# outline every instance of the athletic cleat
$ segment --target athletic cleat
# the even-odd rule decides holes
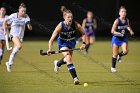
[[[78,77],[74,78],[74,84],[77,85],[80,83],[78,78],[76,78]]]
[[[88,53],[85,48],[84,50],[84,55],[87,55]]]
[[[57,64],[58,60],[55,60],[54,63],[54,72],[57,73],[58,73],[60,67],[57,66]]]
[[[111,67],[111,72],[114,73],[117,71],[116,68]]]
[[[10,66],[8,62],[6,62],[7,71],[10,72],[11,72],[11,64]]]
[[[120,63],[122,63],[122,59],[118,54],[117,59],[117,61]]]

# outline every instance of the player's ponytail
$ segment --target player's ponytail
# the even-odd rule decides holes
[[[68,13],[72,13],[71,10],[67,9],[65,6],[61,6],[61,12],[63,13],[63,17]]]
[[[21,3],[19,7],[19,9],[22,8],[26,8],[26,5],[23,3]]]
[[[65,6],[61,6],[61,12],[65,12],[67,10]]]

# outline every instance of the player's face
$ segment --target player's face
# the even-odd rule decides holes
[[[19,12],[20,16],[24,16],[26,13],[26,8],[23,8],[23,7],[19,9]]]
[[[122,8],[119,13],[120,17],[125,18],[126,16],[126,9]]]
[[[71,25],[73,17],[72,13],[67,13],[64,18],[65,20],[66,25],[69,25],[67,26]]]
[[[0,14],[5,15],[6,13],[6,9],[4,8],[0,8]]]
[[[88,12],[87,15],[88,18],[92,18],[93,17],[93,13],[92,12]]]

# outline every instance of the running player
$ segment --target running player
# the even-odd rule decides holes
[[[90,45],[94,43],[95,39],[95,31],[97,27],[97,23],[96,20],[93,16],[93,12],[92,11],[88,11],[87,14],[87,18],[84,19],[82,25],[83,28],[86,35],[86,45],[84,53],[85,55],[89,53],[88,52]]]
[[[119,13],[120,17],[119,17],[115,20],[113,25],[112,28],[111,33],[113,34],[112,41],[113,52],[112,59],[112,63],[111,72],[115,72],[117,71],[116,68],[116,60],[118,60],[118,62],[122,62],[121,61],[122,56],[126,55],[128,52],[128,40],[126,36],[126,31],[128,30],[132,36],[134,33],[131,28],[129,23],[129,19],[127,18],[126,17],[126,10],[124,6],[121,6],[119,10]],[[120,45],[122,48],[122,50],[119,54],[119,49]]]
[[[4,19],[8,17],[8,16],[4,14],[6,14],[6,10],[5,7],[1,7],[0,10],[0,63],[1,65],[1,61],[3,57],[5,44],[5,37],[4,32],[2,27]]]
[[[75,48],[76,42],[75,38],[76,36],[76,32],[77,30],[80,31],[83,37],[83,43],[80,48],[80,49],[84,49],[85,47],[85,35],[83,30],[80,24],[73,20],[73,15],[71,11],[66,9],[64,6],[62,10],[63,14],[64,21],[60,22],[56,27],[49,41],[49,45],[48,54],[50,50],[51,52],[52,50],[53,44],[55,37],[56,39],[57,34],[59,34],[59,36],[57,40],[58,42],[58,46],[60,50],[65,50]],[[67,64],[67,67],[70,73],[74,80],[74,85],[79,84],[79,80],[77,75],[76,72],[75,67],[74,67],[72,58],[73,52],[71,51],[67,52],[64,52],[62,53],[64,57],[60,60],[59,61],[55,60],[54,62],[55,68],[54,66],[54,70],[57,74],[59,69],[60,69],[61,65],[66,64]]]
[[[26,5],[24,3],[21,3],[20,7],[19,5],[19,11],[16,13],[11,14],[8,18],[5,19],[3,24],[4,26],[4,32],[7,33],[6,28],[7,30],[7,25],[6,25],[9,19],[12,23],[11,26],[10,35],[12,35],[12,40],[14,44],[14,47],[12,53],[11,52],[9,60],[10,61],[6,62],[7,70],[9,72],[11,72],[11,67],[13,63],[15,57],[19,50],[21,49],[24,35],[25,27],[26,23],[29,30],[32,30],[32,26],[31,25],[29,16],[26,14]]]

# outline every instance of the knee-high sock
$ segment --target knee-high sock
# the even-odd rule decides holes
[[[67,66],[70,73],[73,78],[73,79],[77,77],[76,71],[74,65],[72,64],[68,64]]]
[[[85,48],[88,53],[89,46],[90,48],[90,44],[91,43],[87,44]]]
[[[3,52],[2,48],[0,48],[0,62],[2,60]]]
[[[62,66],[60,65],[66,64],[65,58],[63,58],[57,62],[57,66],[60,67]]]
[[[120,58],[121,57],[125,55],[127,55],[127,53],[123,53],[123,52],[122,50],[119,54]]]
[[[19,48],[15,47],[14,46],[12,53],[11,52],[10,57],[8,63],[9,61],[9,65],[12,65],[15,57],[19,50]]]
[[[116,57],[112,57],[112,67],[115,68],[116,68],[116,62],[117,58]]]

